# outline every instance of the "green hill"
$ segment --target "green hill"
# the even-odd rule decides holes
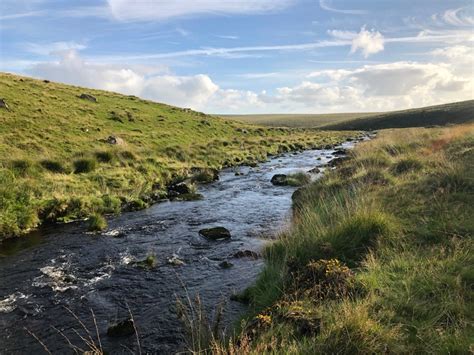
[[[380,113],[335,113],[331,114],[259,114],[237,115],[221,115],[222,117],[246,123],[253,124],[275,127],[290,127],[311,128],[315,128],[330,124],[352,120],[363,117],[368,117],[373,115],[377,115]]]
[[[266,159],[268,154],[335,143],[348,137],[350,133],[321,132],[301,129],[295,130],[252,126],[192,111],[114,93],[76,87],[7,74],[0,72],[0,169],[0,239],[24,233],[45,221],[65,221],[84,218],[96,214],[115,213],[125,209],[143,208],[166,195],[169,184],[183,180],[194,173],[196,181],[209,179],[208,170],[241,164],[253,164],[257,161]]]
[[[335,130],[373,130],[391,128],[422,127],[433,126],[441,126],[451,124],[469,123],[474,121],[474,100],[470,100],[460,102],[426,107],[414,109],[377,114],[352,120],[340,122],[324,126],[324,129]]]

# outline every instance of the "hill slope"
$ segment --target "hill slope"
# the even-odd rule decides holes
[[[380,113],[336,113],[332,114],[259,114],[251,115],[253,114],[243,115],[221,115],[221,117],[243,122],[245,123],[276,127],[290,127],[311,128],[315,128],[330,124],[347,121],[363,117],[368,117],[373,115],[377,115]]]
[[[255,127],[192,111],[105,91],[92,90],[7,74],[0,72],[0,229],[0,239],[21,234],[45,221],[64,221],[86,217],[95,214],[114,213],[124,209],[143,208],[153,201],[166,196],[168,184],[181,181],[193,172],[255,162],[266,158],[268,154],[335,143],[346,138],[350,134]]]
[[[426,107],[414,109],[384,113],[343,122],[327,125],[323,127],[324,129],[335,130],[373,130],[391,128],[422,127],[431,126],[440,126],[448,124],[456,124],[474,122],[474,100],[469,100],[460,102]]]

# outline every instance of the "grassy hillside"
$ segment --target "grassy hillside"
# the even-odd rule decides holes
[[[312,128],[320,127],[325,125],[352,120],[363,117],[368,117],[372,115],[376,115],[379,113],[336,113],[334,114],[274,114],[224,115],[222,117],[246,123],[253,124],[275,127],[289,127]]]
[[[211,341],[206,344],[214,353],[257,354],[401,354],[427,353],[444,354],[465,354],[472,352],[474,305],[473,283],[474,245],[474,124],[441,128],[419,128],[381,131],[375,140],[359,145],[348,160],[320,180],[294,194],[294,224],[278,241],[270,245],[265,252],[266,266],[256,284],[239,297],[250,302],[254,311],[244,326],[238,341],[228,342]]]
[[[384,113],[326,125],[323,129],[334,130],[374,130],[390,128],[423,127],[434,126],[436,125],[441,126],[449,124],[456,124],[474,122],[474,100],[466,101],[407,110]]]
[[[0,107],[0,239],[21,234],[45,221],[64,221],[109,213],[116,213],[123,209],[138,209],[166,196],[167,184],[180,181],[194,173],[197,180],[207,178],[205,168],[217,169],[238,164],[253,164],[257,161],[266,159],[269,154],[336,143],[346,138],[351,134],[302,130],[274,129],[257,127],[206,115],[201,113],[104,91],[92,90],[7,74],[0,74],[0,97],[8,107]],[[97,225],[91,227],[103,227],[102,219],[96,218]],[[93,95],[93,98],[79,98],[83,94]]]

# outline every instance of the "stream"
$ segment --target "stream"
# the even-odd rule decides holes
[[[230,295],[243,290],[254,282],[264,263],[262,258],[235,258],[234,253],[243,250],[260,252],[265,244],[287,226],[291,215],[291,195],[297,188],[270,184],[273,175],[304,171],[323,165],[335,158],[334,150],[311,150],[274,157],[255,168],[245,167],[235,168],[243,174],[236,176],[235,169],[226,169],[220,172],[220,181],[198,187],[203,200],[184,202],[162,202],[142,211],[126,213],[110,218],[108,230],[98,235],[87,233],[83,222],[45,227],[25,237],[7,241],[0,246],[0,354],[39,354],[45,351],[31,333],[41,340],[52,353],[72,353],[71,348],[61,332],[82,349],[87,349],[74,330],[84,333],[79,323],[69,311],[73,312],[96,337],[92,311],[93,309],[103,348],[113,354],[128,354],[138,348],[135,336],[112,338],[106,335],[109,323],[128,317],[130,309],[136,323],[142,352],[165,354],[186,350],[181,325],[177,318],[175,309],[177,297],[183,298],[199,294],[203,304],[210,313],[218,303],[225,302],[223,326],[230,328],[246,310],[246,306],[229,300]],[[232,239],[225,241],[209,241],[198,235],[199,229],[222,225],[231,231]],[[150,255],[156,255],[157,265],[153,268],[139,268],[134,263]],[[225,260],[234,266],[225,269],[218,265]],[[342,143],[342,148],[352,148],[354,142]],[[182,261],[183,265],[177,265],[169,260]],[[316,180],[322,174],[314,174]]]

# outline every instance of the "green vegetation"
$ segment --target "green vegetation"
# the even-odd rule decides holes
[[[195,175],[195,181],[209,181],[215,178],[212,172],[223,167],[244,164],[255,164],[266,159],[268,155],[299,149],[318,147],[343,141],[354,133],[324,132],[304,129],[262,128],[206,115],[201,113],[109,92],[81,88],[2,73],[0,77],[0,92],[9,108],[0,108],[0,239],[23,234],[45,221],[67,221],[86,218],[96,214],[118,213],[121,209],[141,209],[166,196],[168,185]]]
[[[474,122],[474,100],[469,100],[460,102],[406,110],[383,113],[341,122],[336,122],[326,125],[323,129],[338,130],[372,130],[392,128],[420,127],[435,126],[441,126],[449,124],[458,124]]]
[[[368,117],[374,115],[378,115],[378,113],[334,113],[332,114],[259,114],[237,115],[220,115],[224,118],[240,121],[246,123],[253,124],[276,127],[287,127],[310,128],[316,128],[331,124],[348,121],[364,117]]]
[[[107,222],[105,218],[102,215],[98,214],[93,214],[89,219],[89,225],[88,227],[89,231],[93,232],[102,231],[106,229],[107,227]]]
[[[361,144],[351,154],[351,158],[319,180],[302,188],[294,197],[294,219],[291,228],[282,234],[279,240],[269,245],[265,252],[266,266],[256,283],[238,297],[250,303],[252,311],[243,324],[239,339],[230,341],[214,337],[199,349],[221,354],[318,354],[441,353],[466,354],[472,351],[474,304],[473,286],[474,241],[474,124],[441,128],[419,128],[381,131],[376,139]]]
[[[223,115],[223,117],[247,123],[278,127],[319,128],[329,130],[374,130],[392,128],[423,127],[428,126],[468,123],[474,121],[474,100],[470,100],[460,102],[414,109],[381,113],[346,113],[324,114],[280,114],[246,115]]]

